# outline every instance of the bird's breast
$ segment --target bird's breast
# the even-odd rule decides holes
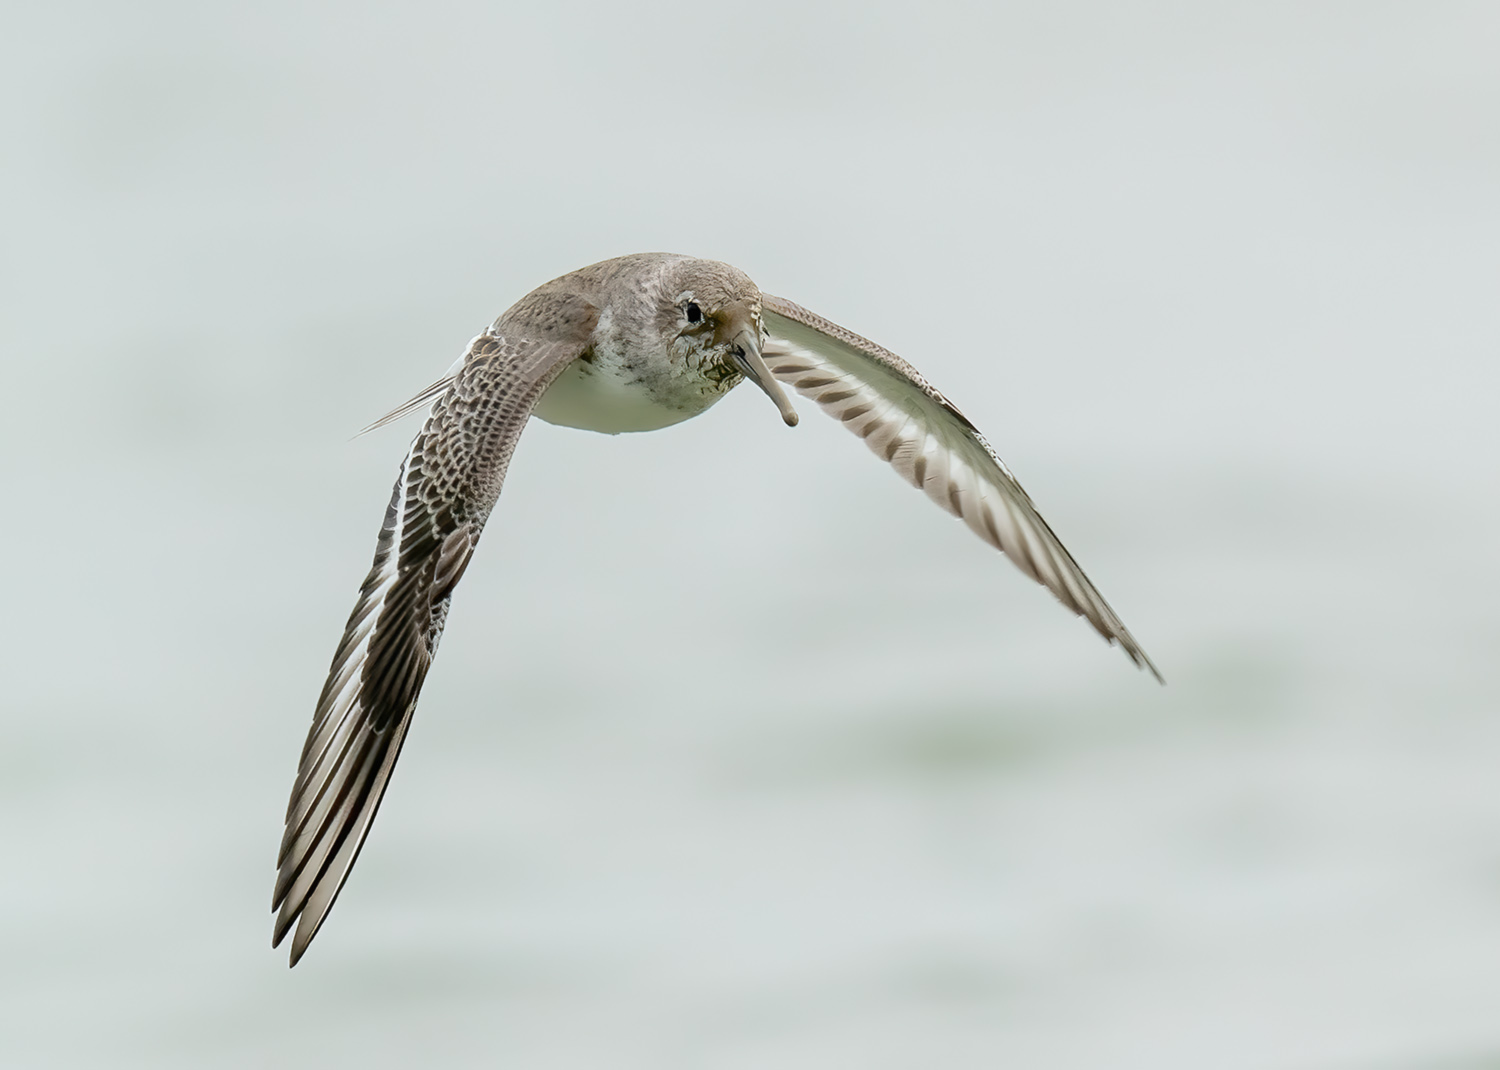
[[[738,376],[706,375],[687,360],[674,359],[669,353],[647,354],[631,348],[602,345],[572,362],[543,394],[533,414],[550,423],[613,434],[657,429],[684,421],[706,410],[738,381]]]

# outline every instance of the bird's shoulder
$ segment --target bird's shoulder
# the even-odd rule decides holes
[[[529,293],[499,317],[489,332],[499,346],[530,343],[536,345],[587,345],[600,318],[600,302],[583,287],[560,285],[561,279]]]

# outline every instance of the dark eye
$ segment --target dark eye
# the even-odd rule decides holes
[[[687,319],[691,323],[697,323],[701,321],[702,317],[702,312],[700,307],[696,302],[691,302],[686,307],[685,311]]]

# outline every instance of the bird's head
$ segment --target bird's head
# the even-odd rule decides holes
[[[666,276],[658,328],[670,339],[668,347],[673,357],[685,361],[717,381],[746,378],[766,393],[777,407],[788,427],[797,425],[798,415],[778,381],[772,375],[761,357],[763,334],[760,291],[747,275],[726,263],[693,259],[674,263]]]

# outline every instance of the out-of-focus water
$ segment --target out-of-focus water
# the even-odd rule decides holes
[[[6,569],[0,732],[0,1066],[1090,1067],[1475,1070],[1500,1064],[1500,570],[1495,566],[1500,262],[1500,21],[1487,6],[1078,7],[1046,15],[984,6],[772,4],[721,12],[669,5],[212,6],[80,4],[13,11],[4,44],[0,348]],[[337,911],[297,971],[269,949],[272,864],[295,759],[413,422],[350,443],[350,433],[442,372],[473,333],[534,284],[601,257],[657,247],[714,257],[909,357],[976,420],[1169,678],[1162,690],[809,406],[793,432],[752,389],[680,428],[618,439],[533,425],[462,590],[390,797]]]

